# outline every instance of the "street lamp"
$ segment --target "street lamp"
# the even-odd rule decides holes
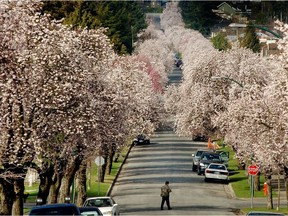
[[[212,80],[223,79],[229,80],[236,83],[241,87],[243,88],[244,87],[243,84],[242,84],[239,82],[229,77],[225,76],[212,76],[211,78]]]

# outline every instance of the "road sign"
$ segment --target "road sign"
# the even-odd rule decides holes
[[[248,168],[248,173],[251,175],[257,175],[257,174],[259,171],[259,167],[255,165],[250,165]]]
[[[100,166],[104,165],[105,161],[103,157],[101,156],[97,156],[95,160],[95,163],[99,166]]]

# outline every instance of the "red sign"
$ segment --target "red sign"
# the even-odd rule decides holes
[[[250,165],[248,168],[248,173],[251,175],[257,175],[257,174],[259,171],[259,167],[255,165]]]

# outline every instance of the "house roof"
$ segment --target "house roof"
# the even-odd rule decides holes
[[[226,2],[222,2],[221,4],[217,6],[218,9],[222,6],[226,5],[231,8],[235,11],[242,11],[240,9],[232,7],[231,5]]]

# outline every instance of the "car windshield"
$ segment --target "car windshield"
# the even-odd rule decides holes
[[[203,152],[204,151],[197,151],[196,156],[201,156]]]
[[[111,199],[104,198],[106,199],[94,199],[88,200],[87,205],[88,206],[104,207],[108,207],[113,205],[112,204],[110,200]]]

